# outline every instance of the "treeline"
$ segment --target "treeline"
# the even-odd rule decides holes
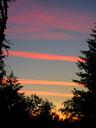
[[[29,97],[25,96],[24,94],[20,93],[19,92],[22,87],[18,82],[17,78],[14,76],[13,71],[9,76],[7,76],[5,80],[4,78],[1,85],[0,83],[0,121],[3,127],[6,126],[6,122],[8,127],[13,127],[15,125],[17,127],[25,127],[32,126],[36,127],[40,126],[44,127],[48,127],[52,125],[52,128],[57,122],[60,123],[59,120],[59,119],[55,113],[52,113],[52,109],[54,108],[53,104],[46,100],[44,100],[35,95],[33,95]]]
[[[78,126],[79,122],[78,120],[73,120],[70,116],[64,120],[62,119],[60,119],[59,115],[53,111],[55,108],[55,107],[52,103],[47,100],[42,100],[44,99],[40,98],[34,94],[29,97],[25,96],[24,94],[19,92],[22,87],[18,82],[17,76],[16,78],[13,73],[12,71],[11,74],[5,77],[0,85],[0,124],[2,127],[6,127],[7,124],[7,127],[27,127],[25,128],[31,127],[36,128],[40,127],[45,128],[65,128],[67,127],[74,128]]]

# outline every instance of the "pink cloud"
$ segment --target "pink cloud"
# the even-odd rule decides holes
[[[16,16],[11,16],[11,18],[9,20],[10,23],[19,24],[21,24],[21,26],[24,25],[31,25],[29,26],[34,27],[34,25],[36,29],[36,27],[40,27],[42,31],[43,26],[45,28],[52,28],[50,27],[61,28],[67,30],[71,30],[81,32],[87,32],[88,28],[88,23],[85,22],[90,21],[88,16],[85,16],[80,14],[76,14],[76,12],[72,12],[68,11],[64,12],[62,10],[58,13],[60,13],[60,15],[58,14],[57,16],[57,10],[55,10],[54,13],[50,13],[53,12],[53,10],[50,10],[49,14],[48,12],[40,11],[41,12],[35,11],[31,12],[30,10],[30,12],[26,12],[23,14]],[[69,17],[70,14],[70,19]],[[61,18],[60,16],[61,14]],[[81,20],[82,18],[82,22]]]
[[[63,11],[62,9],[58,10],[50,8],[50,10],[46,11],[40,9],[40,11],[35,10],[37,9],[30,10],[26,10],[28,11],[18,13],[18,15],[14,15],[10,16],[9,20],[8,21],[9,23],[14,25],[14,26],[9,28],[8,30],[9,34],[10,34],[14,33],[14,37],[19,38],[24,38],[24,36],[27,40],[28,38],[35,39],[48,39],[57,40],[72,39],[77,38],[74,34],[70,34],[66,33],[66,31],[81,32],[87,33],[90,29],[88,27],[90,23],[91,16],[85,16],[81,14],[75,13],[77,12],[67,10]]]
[[[74,95],[70,93],[57,93],[53,92],[41,91],[32,91],[26,90],[22,90],[18,92],[23,93],[27,94],[25,95],[30,95],[34,94],[44,96],[51,96],[64,97],[72,97]]]
[[[71,56],[57,55],[51,54],[37,53],[33,52],[29,52],[15,51],[9,51],[9,55],[12,56],[24,58],[35,59],[47,60],[54,61],[63,61],[76,62],[79,60],[80,61],[82,61],[79,57]]]
[[[24,85],[31,85],[29,84],[36,85],[49,85],[62,86],[76,86],[74,87],[79,86],[78,84],[71,82],[67,82],[55,81],[43,80],[39,80],[25,79],[19,79],[20,83]]]

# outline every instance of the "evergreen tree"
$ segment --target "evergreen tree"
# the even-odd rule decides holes
[[[88,47],[88,50],[85,51],[81,51],[81,52],[83,56],[80,56],[81,61],[78,61],[77,65],[79,70],[80,71],[76,73],[80,78],[80,80],[74,80],[72,81],[78,84],[79,84],[85,88],[82,90],[74,89],[73,92],[73,96],[71,100],[68,100],[64,102],[65,107],[60,110],[64,113],[70,113],[72,116],[76,116],[85,122],[87,122],[85,126],[87,126],[87,124],[90,124],[92,128],[93,123],[96,126],[96,94],[96,26],[93,30],[92,28],[92,34],[90,34],[91,38],[87,40]]]
[[[3,88],[0,88],[0,120],[3,122],[9,122],[7,123],[10,128],[13,125],[12,122],[14,123],[17,122],[17,124],[15,124],[16,127],[21,126],[27,127],[29,125],[31,116],[30,109],[31,111],[31,105],[33,104],[29,104],[29,100],[28,102],[27,97],[24,96],[24,94],[19,92],[22,87],[18,81],[17,77],[14,76],[13,72],[11,72],[11,74],[7,76],[5,80],[3,80],[3,86],[0,86]]]
[[[8,3],[12,1],[13,0],[0,0],[0,85],[2,85],[2,80],[3,78],[6,74],[5,66],[4,59],[6,56],[4,50],[6,50],[8,54],[8,50],[10,47],[8,44],[8,41],[5,37],[5,32],[8,16]]]

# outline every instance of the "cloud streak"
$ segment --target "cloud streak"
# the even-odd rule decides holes
[[[25,29],[20,29],[23,25],[28,25],[27,26],[27,32],[29,31],[30,32],[38,32],[42,31],[54,28],[62,29],[61,28],[65,30],[69,30],[73,31],[82,32],[86,33],[88,31],[88,27],[87,24],[88,26],[87,19],[90,23],[89,17],[91,16],[87,16],[80,14],[76,14],[76,12],[67,10],[63,11],[64,10],[58,10],[60,11],[50,8],[51,10],[47,12],[43,10],[38,11],[36,10],[31,11],[27,11],[22,14],[23,13],[16,15],[18,16],[11,16],[9,20],[9,21],[12,25],[13,23],[18,25],[19,23],[19,27],[17,27],[18,29],[15,29],[19,32],[23,32],[23,30],[25,30],[26,32],[26,26],[25,27]],[[70,14],[70,18],[68,17]],[[81,20],[82,18],[83,22]]]
[[[44,6],[42,5],[37,5],[37,2],[33,7],[25,9],[21,10],[23,11],[15,10],[18,12],[14,12],[17,14],[15,15],[13,15],[11,10],[10,9],[11,15],[8,21],[10,26],[7,31],[8,31],[8,35],[12,35],[12,37],[22,39],[30,39],[37,40],[39,39],[44,40],[61,40],[72,39],[76,39],[81,38],[74,34],[77,32],[86,33],[90,30],[88,27],[90,23],[91,25],[91,16],[83,15],[79,13],[77,13],[73,10],[64,10],[60,8],[58,9],[50,7],[51,8],[46,10]]]
[[[55,61],[63,61],[76,62],[79,60],[80,61],[82,61],[79,57],[71,56],[58,55],[50,54],[41,53],[31,52],[15,51],[9,51],[9,56],[21,57],[22,58],[36,59],[44,60]]]
[[[76,87],[77,86],[78,88],[79,85],[75,83],[71,82],[67,82],[55,81],[43,80],[39,80],[25,79],[19,79],[20,83],[24,85],[49,85],[62,86],[75,86]]]
[[[72,97],[74,95],[70,93],[57,93],[53,92],[41,91],[37,91],[23,90],[18,91],[21,93],[25,93],[25,95],[30,95],[35,94],[41,96],[51,96],[64,97]]]

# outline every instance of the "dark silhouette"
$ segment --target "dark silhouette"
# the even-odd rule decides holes
[[[5,68],[4,58],[6,57],[5,53],[4,52],[4,48],[7,52],[9,48],[10,48],[8,44],[8,40],[5,38],[5,29],[8,27],[6,27],[8,16],[7,17],[8,11],[8,2],[11,2],[13,0],[0,0],[0,85],[1,85],[3,77],[6,75],[6,72],[4,68]]]
[[[60,110],[64,113],[70,113],[78,119],[80,119],[80,124],[82,128],[85,127],[96,127],[96,26],[93,30],[92,28],[92,33],[90,39],[87,40],[88,48],[88,50],[86,51],[82,51],[80,52],[84,55],[82,57],[80,56],[81,61],[78,61],[77,65],[79,69],[79,72],[75,73],[80,77],[80,80],[73,80],[73,81],[82,86],[85,87],[83,90],[74,89],[73,92],[74,95],[71,100],[68,100],[64,102],[65,107]]]
[[[0,88],[0,121],[3,122],[9,122],[7,123],[9,127],[12,127],[12,121],[13,123],[18,122],[14,125],[17,126],[21,126],[25,125],[24,126],[28,124],[29,115],[30,115],[29,111],[27,110],[28,106],[26,101],[26,97],[24,96],[25,95],[18,92],[21,88],[23,86],[20,86],[17,79],[12,72],[10,75],[6,77],[5,81],[3,81],[3,86],[0,86],[3,88]]]
[[[59,116],[57,121],[54,114],[54,117],[52,111],[54,109],[54,105],[50,102],[48,100],[44,100],[35,95],[31,95],[30,97],[27,97],[23,94],[19,92],[22,87],[18,82],[17,77],[14,76],[13,71],[10,75],[6,76],[6,78],[3,82],[3,86],[1,86],[0,91],[0,120],[2,125],[2,122],[5,122],[5,125],[3,123],[3,128],[6,125],[6,121],[8,127],[13,127],[13,125],[14,123],[16,127],[23,127],[21,126],[28,128],[26,127],[32,126],[36,128],[38,127],[38,125],[43,127],[43,128],[47,127],[46,128],[52,127],[54,128],[56,126],[58,120],[59,123]],[[16,125],[15,123],[16,121]]]

